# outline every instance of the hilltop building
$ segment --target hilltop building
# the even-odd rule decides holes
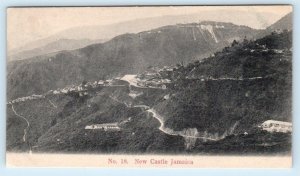
[[[288,122],[279,121],[273,120],[268,120],[264,122],[259,126],[259,127],[266,131],[270,132],[274,132],[291,133],[292,131],[292,123]]]

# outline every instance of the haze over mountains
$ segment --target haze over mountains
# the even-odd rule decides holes
[[[241,40],[245,38],[252,39],[265,35],[271,32],[269,29],[274,25],[282,29],[291,28],[292,21],[290,13],[282,19],[287,22],[283,24],[279,21],[275,23],[265,30],[257,30],[244,26],[240,26],[228,23],[214,22],[206,22],[183,24],[171,25],[135,34],[124,34],[116,37],[109,41],[103,43],[91,45],[81,49],[74,50],[42,55],[24,60],[8,62],[8,86],[10,90],[8,93],[8,99],[42,92],[72,84],[77,84],[85,80],[97,80],[105,78],[107,79],[117,75],[139,73],[149,66],[168,65],[173,65],[183,62],[188,62],[206,57],[227,46],[234,40]],[[69,46],[68,41],[64,46]]]
[[[186,154],[190,153],[201,154],[249,154],[289,154],[291,150],[291,133],[269,133],[258,129],[258,125],[269,119],[291,122],[292,118],[291,108],[292,84],[292,15],[289,14],[265,29],[257,29],[225,22],[207,21],[168,25],[135,33],[127,33],[116,36],[105,42],[93,44],[78,49],[44,54],[27,59],[8,62],[7,83],[7,151],[51,152],[118,153],[174,153]],[[119,130],[86,129],[87,126],[108,124],[117,124]]]
[[[291,11],[290,13],[289,13],[283,17],[273,24],[268,27],[267,28],[268,31],[272,30],[283,29],[292,30],[293,26],[293,15]]]
[[[273,32],[273,31],[286,29],[287,30],[292,30],[293,26],[293,15],[292,13],[288,13],[288,14],[281,18],[273,24],[269,26],[264,30],[263,30],[255,37],[260,38],[269,34]]]
[[[23,50],[25,51],[20,50],[20,52],[16,52],[16,54],[9,55],[8,57],[8,61],[17,60],[21,60],[30,58],[41,55],[58,52],[59,51],[68,50],[72,50],[76,49],[81,48],[94,43],[99,43],[103,41],[101,40],[100,40],[80,39],[59,39],[59,40],[49,43],[43,46],[38,47],[33,49],[27,50]]]
[[[255,26],[260,28],[264,28],[273,23],[272,18],[263,18],[254,13],[245,13],[242,11],[235,11],[234,19],[232,16],[232,12],[227,10],[221,10],[219,11],[210,11],[199,14],[155,17],[142,19],[138,19],[105,26],[83,26],[71,28],[60,32],[49,37],[28,43],[21,47],[13,48],[8,48],[8,60],[19,60],[59,51],[76,49],[95,43],[106,41],[118,35],[126,33],[136,33],[168,25],[174,25],[180,23],[190,23],[203,21],[207,21],[230,22],[239,25]],[[58,45],[54,48],[49,48],[48,46]],[[268,16],[273,16],[275,15],[269,12]],[[58,43],[62,41],[62,45]],[[79,41],[81,45],[78,45]]]
[[[292,54],[290,49],[292,45],[291,31],[278,34],[273,34],[255,41],[234,42],[231,47],[228,47],[203,61],[192,62],[185,66],[180,65],[171,70],[160,69],[150,80],[171,80],[166,88],[157,87],[135,84],[129,79],[116,79],[105,85],[91,82],[83,89],[77,91],[56,93],[52,91],[42,95],[33,95],[30,99],[18,101],[12,101],[7,104],[7,150],[16,152],[93,153],[111,153],[142,154],[146,153],[197,154],[290,154],[291,148],[291,135],[287,133],[270,133],[260,130],[256,127],[266,120],[273,119],[285,121],[291,121],[291,78]],[[117,124],[120,130],[85,129],[94,124],[108,124]],[[140,73],[139,77],[146,82],[151,81],[146,79]],[[145,75],[150,75],[151,72],[145,71]],[[25,118],[28,124],[24,123]]]
[[[9,98],[29,95],[35,93],[42,93],[49,90],[65,86],[71,84],[76,84],[80,83],[84,80],[97,80],[105,78],[108,79],[118,75],[139,73],[149,66],[170,65],[200,59],[208,56],[228,45],[234,40],[241,40],[245,37],[249,39],[253,38],[260,30],[256,30],[245,26],[238,26],[230,23],[210,22],[202,22],[200,23],[194,23],[178,25],[172,25],[159,28],[134,34],[124,34],[116,37],[111,40],[104,43],[90,45],[84,48],[71,51],[64,51],[52,54],[38,56],[30,59],[11,62],[8,65],[8,76]]]

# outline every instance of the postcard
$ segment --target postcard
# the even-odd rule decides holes
[[[293,7],[289,5],[267,5],[221,6],[140,6],[106,7],[15,7],[7,8],[7,73],[6,162],[8,167],[95,167],[192,168],[287,168],[292,166],[292,97]]]

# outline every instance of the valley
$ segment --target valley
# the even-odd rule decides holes
[[[51,89],[55,89],[73,84],[80,84],[83,80],[90,81],[94,81],[102,79],[109,79],[127,74],[138,74],[143,72],[147,67],[168,66],[174,66],[178,63],[188,63],[195,60],[200,60],[211,55],[227,46],[231,44],[233,40],[242,40],[246,37],[251,40],[261,30],[257,30],[244,26],[240,26],[229,23],[224,23],[205,21],[200,23],[182,24],[166,26],[134,34],[130,33],[119,35],[106,42],[94,44],[78,49],[67,51],[60,51],[53,53],[37,56],[23,60],[19,60],[8,62],[7,69],[7,85],[10,90],[7,95],[9,100],[14,98],[27,96],[33,94],[41,94]],[[225,26],[221,28],[218,26]],[[214,37],[216,37],[217,43]]]
[[[258,30],[225,22],[203,21],[194,23],[170,25],[136,33],[122,34],[102,43],[98,43],[71,50],[38,55],[27,59],[8,62],[7,83],[7,151],[35,153],[70,153],[139,154],[200,154],[208,155],[247,154],[252,155],[287,154],[291,153],[291,131],[279,131],[266,130],[260,126],[266,121],[278,122],[277,129],[281,123],[292,125],[292,29],[278,29],[282,22],[276,23],[265,30]]]

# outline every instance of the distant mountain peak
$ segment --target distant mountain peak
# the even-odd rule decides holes
[[[256,34],[259,30],[233,25],[227,29],[226,25],[230,26],[230,23],[211,23],[204,22],[195,24],[196,26],[191,28],[186,26],[194,23],[185,24],[183,28],[177,25],[171,25],[150,30],[138,33],[128,33],[120,35],[106,42],[93,44],[87,46],[79,47],[75,50],[62,51],[58,54],[44,55],[40,55],[34,58],[18,63],[10,63],[9,72],[13,75],[8,79],[13,78],[9,83],[9,87],[13,88],[10,97],[17,97],[16,92],[25,95],[29,93],[41,93],[47,91],[39,87],[56,88],[70,84],[82,82],[83,79],[88,80],[93,80],[103,78],[109,78],[114,75],[139,73],[149,66],[166,65],[175,65],[176,63],[187,62],[201,59],[214,53],[231,44],[233,40],[241,40],[246,36],[250,38]],[[37,78],[33,79],[37,88],[33,87],[27,86],[27,80],[20,75],[29,70],[35,75],[39,75]],[[57,52],[57,46],[61,48],[58,44],[46,49]],[[41,80],[47,80],[51,72],[51,81],[45,83]],[[54,67],[53,63],[59,63],[62,67]],[[33,53],[42,53],[38,49]],[[39,64],[43,65],[43,69],[39,69]],[[81,42],[73,46],[78,47]],[[37,82],[47,86],[38,85]],[[33,80],[29,75],[28,79]],[[42,51],[46,51],[45,47]],[[27,54],[32,54],[32,50],[31,52]],[[27,88],[31,90],[24,90]]]
[[[287,30],[291,30],[293,26],[293,15],[291,11],[290,13],[289,13],[283,17],[273,24],[268,27],[267,30],[278,30],[278,29],[282,30],[287,29]]]

